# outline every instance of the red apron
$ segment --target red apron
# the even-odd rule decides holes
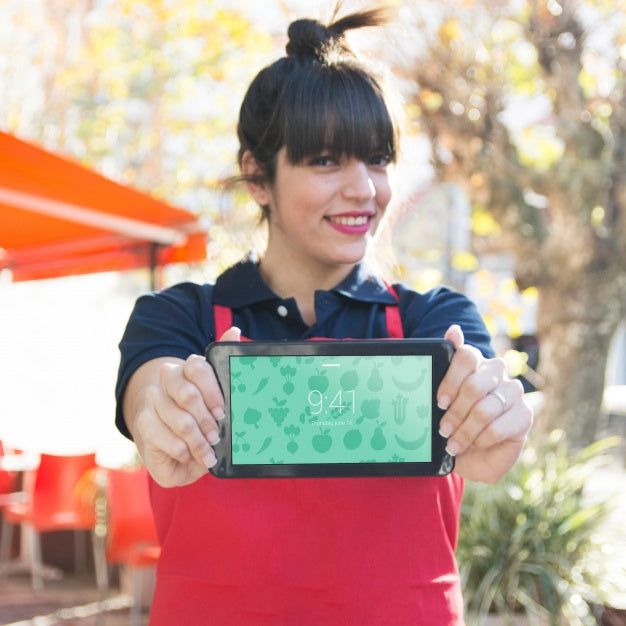
[[[454,474],[444,477],[285,479],[218,479],[209,474],[191,485],[167,490],[151,481],[152,502],[162,549],[149,626],[171,626],[178,623],[188,626],[432,626],[463,626],[463,605],[455,554],[463,480]],[[387,326],[390,337],[403,338],[402,326],[397,306],[387,306]],[[215,326],[218,339],[232,324],[231,310],[215,304]]]

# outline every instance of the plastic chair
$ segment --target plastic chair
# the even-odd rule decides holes
[[[0,468],[0,510],[3,510],[5,506],[17,499],[16,497],[17,491],[16,492],[17,472],[7,470]],[[4,456],[5,452],[2,440],[0,440],[0,463]]]
[[[94,508],[82,505],[79,495],[75,493],[75,487],[84,473],[96,466],[95,453],[81,455],[60,456],[41,453],[39,466],[36,471],[33,485],[26,493],[25,501],[9,503],[5,506],[0,557],[3,563],[8,561],[13,529],[14,525],[27,525],[31,536],[30,553],[30,566],[33,590],[43,589],[41,542],[41,533],[64,530],[91,530],[94,526]],[[81,556],[84,564],[84,545],[78,541],[79,537],[75,534],[75,555],[77,562]]]
[[[145,569],[156,564],[160,555],[160,551],[149,498],[147,470],[143,467],[132,469],[106,469],[106,509],[98,514],[96,529],[102,528],[101,537],[96,536],[94,544],[97,579],[101,600],[108,594],[108,567],[114,565],[129,565],[132,571],[133,593],[133,602],[131,612],[131,622],[136,625],[140,618],[143,575]]]
[[[17,472],[5,470],[0,468],[0,495],[8,494],[14,492],[16,487]],[[4,456],[5,452],[2,440],[0,440],[0,459]]]

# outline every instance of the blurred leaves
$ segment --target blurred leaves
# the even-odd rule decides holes
[[[564,151],[564,145],[562,140],[557,136],[554,128],[546,125],[536,125],[525,128],[517,139],[516,145],[520,164],[524,166],[529,167],[538,172],[546,172],[562,158]]]
[[[2,14],[16,25],[15,42],[30,37],[31,44],[22,48],[39,61],[29,67],[29,74],[39,80],[23,98],[6,99],[0,112],[0,124],[25,136],[42,139],[50,148],[80,158],[111,179],[132,185],[205,216],[211,227],[211,254],[214,259],[239,258],[257,224],[247,205],[240,210],[239,196],[224,195],[221,180],[239,171],[236,162],[237,142],[235,130],[238,110],[246,86],[275,50],[271,35],[254,27],[242,12],[214,0],[152,0],[90,3],[65,0],[53,3],[30,0],[30,5],[15,3]],[[0,65],[0,87],[12,94],[20,76],[11,74],[11,67]],[[25,100],[40,109],[24,107]],[[29,12],[37,16],[36,20],[28,19]],[[7,38],[3,52],[9,54]]]
[[[626,3],[589,0],[570,2],[523,0],[519,2],[475,1],[459,12],[455,4],[426,1],[413,9],[414,24],[424,37],[423,50],[416,61],[403,48],[399,52],[411,60],[407,70],[417,83],[410,113],[413,128],[418,127],[429,137],[433,161],[439,181],[464,187],[472,205],[474,252],[479,259],[488,254],[510,255],[514,260],[514,276],[520,289],[536,288],[538,296],[537,334],[541,343],[540,370],[544,378],[546,400],[540,425],[562,426],[573,439],[583,445],[594,439],[604,383],[604,362],[612,336],[626,313],[626,150]],[[490,304],[487,321],[498,316]]]
[[[467,484],[463,502],[457,555],[461,573],[469,624],[480,624],[489,612],[495,610],[505,617],[521,612],[532,618],[540,617],[554,625],[578,626],[596,624],[595,605],[608,602],[607,594],[616,589],[626,573],[625,565],[606,558],[606,548],[614,538],[603,531],[614,506],[614,499],[599,499],[584,491],[591,473],[607,462],[606,452],[619,443],[617,438],[604,439],[578,452],[572,452],[566,443],[563,431],[553,431],[545,444],[539,447],[527,446],[518,464],[496,485]]]

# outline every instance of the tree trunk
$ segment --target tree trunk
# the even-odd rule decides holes
[[[541,411],[536,420],[535,433],[545,433],[555,428],[560,428],[565,430],[572,445],[582,447],[594,441],[599,430],[603,389],[605,384],[605,370],[610,343],[623,315],[620,286],[624,279],[597,275],[581,276],[575,286],[570,283],[556,283],[540,288],[538,302],[538,334],[540,345],[539,371],[545,380],[543,389],[544,399]]]

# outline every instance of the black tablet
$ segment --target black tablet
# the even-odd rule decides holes
[[[399,340],[363,340],[288,342],[214,342],[207,347],[206,357],[215,370],[225,398],[225,417],[220,423],[220,440],[214,447],[218,462],[210,471],[217,477],[339,477],[445,475],[453,469],[455,459],[445,452],[446,440],[437,433],[443,412],[436,405],[436,390],[448,367],[453,351],[452,344],[444,340],[403,339]]]

